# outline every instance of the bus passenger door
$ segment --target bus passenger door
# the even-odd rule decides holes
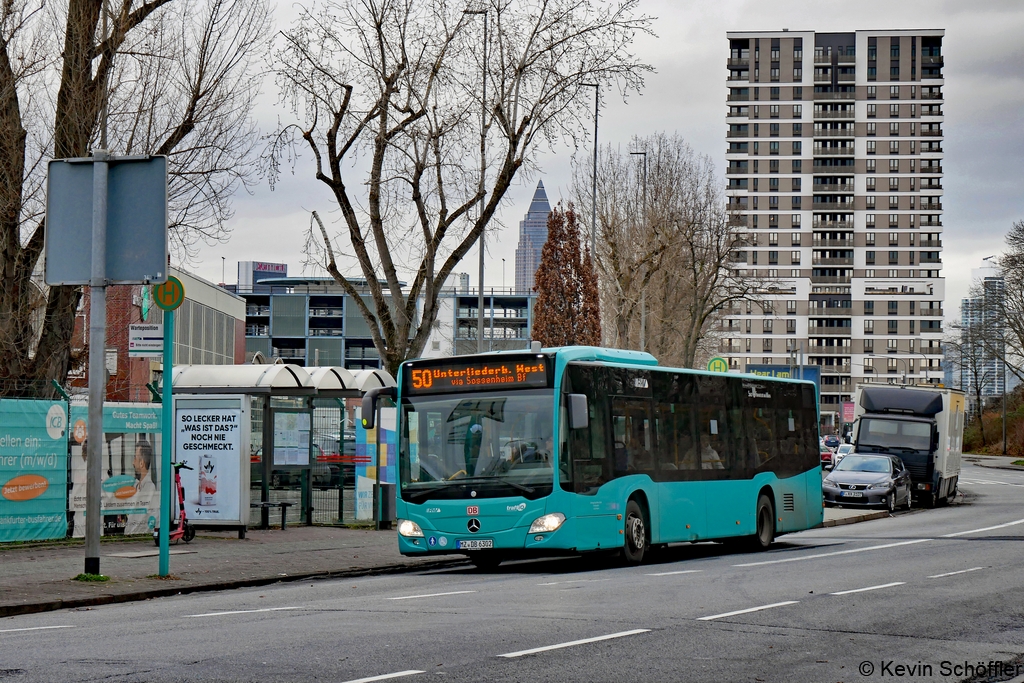
[[[693,427],[693,413],[691,404],[678,402],[680,397],[674,397],[673,403],[660,399],[655,404],[657,479],[658,483],[659,535],[659,542],[673,542],[695,540],[706,536],[706,505],[705,488],[701,478],[700,459]]]

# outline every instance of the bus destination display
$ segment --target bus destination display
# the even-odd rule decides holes
[[[432,364],[428,367],[406,367],[406,380],[403,389],[407,394],[428,393],[439,393],[493,389],[524,388],[543,388],[548,386],[547,358],[533,356],[528,358],[492,359],[468,362],[449,362],[441,364]]]

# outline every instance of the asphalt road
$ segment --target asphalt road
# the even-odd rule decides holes
[[[732,553],[717,543],[674,547],[639,568],[593,558],[509,563],[493,574],[466,569],[276,586],[0,619],[0,680],[23,681],[414,681],[862,681],[1009,680],[1023,673],[1024,615],[1024,473],[965,466],[962,476],[965,501],[947,508],[900,513],[887,519],[784,536],[773,551],[758,554]],[[990,679],[989,662],[1021,662],[1020,669]]]

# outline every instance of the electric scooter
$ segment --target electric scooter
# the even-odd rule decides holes
[[[180,475],[180,469],[194,470],[186,465],[186,460],[179,463],[171,463],[174,470],[174,477],[179,505],[179,518],[177,526],[169,528],[169,541],[176,542],[180,539],[188,544],[195,536],[195,529],[187,520],[186,509],[184,499],[184,491]],[[154,543],[159,547],[159,528],[155,528],[153,533]]]

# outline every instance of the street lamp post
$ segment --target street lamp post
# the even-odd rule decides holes
[[[599,84],[593,83],[583,83],[582,87],[591,87],[595,89],[594,128],[594,147],[592,165],[592,210],[591,233],[591,257],[592,263],[596,267],[596,233],[597,229],[596,224],[596,189],[598,150],[598,130],[599,108],[599,98],[600,88]]]
[[[630,155],[643,156],[643,171],[642,202],[643,218],[646,223],[647,219],[647,151],[641,151],[637,152],[630,152]],[[640,304],[641,308],[640,351],[646,351],[646,304],[645,300],[646,288],[642,283],[641,298]]]
[[[871,355],[867,357],[874,358],[882,358],[889,359],[891,358],[900,362],[903,363],[904,370],[903,373],[903,379],[902,384],[906,386],[906,380],[909,366],[906,359],[895,356]]]
[[[502,291],[504,294],[505,282],[505,266],[506,260],[507,259],[503,258],[501,259],[502,263]]]
[[[486,170],[486,92],[488,65],[488,10],[484,9],[478,10],[467,9],[462,12],[467,15],[483,15],[484,22],[483,39],[482,97],[481,102],[481,136],[480,145],[481,165],[479,187],[480,194],[478,220],[482,220],[485,202],[484,197]],[[485,230],[481,230],[479,241],[479,277],[478,310],[477,318],[478,352],[484,352],[484,339],[483,334],[484,320]]]

